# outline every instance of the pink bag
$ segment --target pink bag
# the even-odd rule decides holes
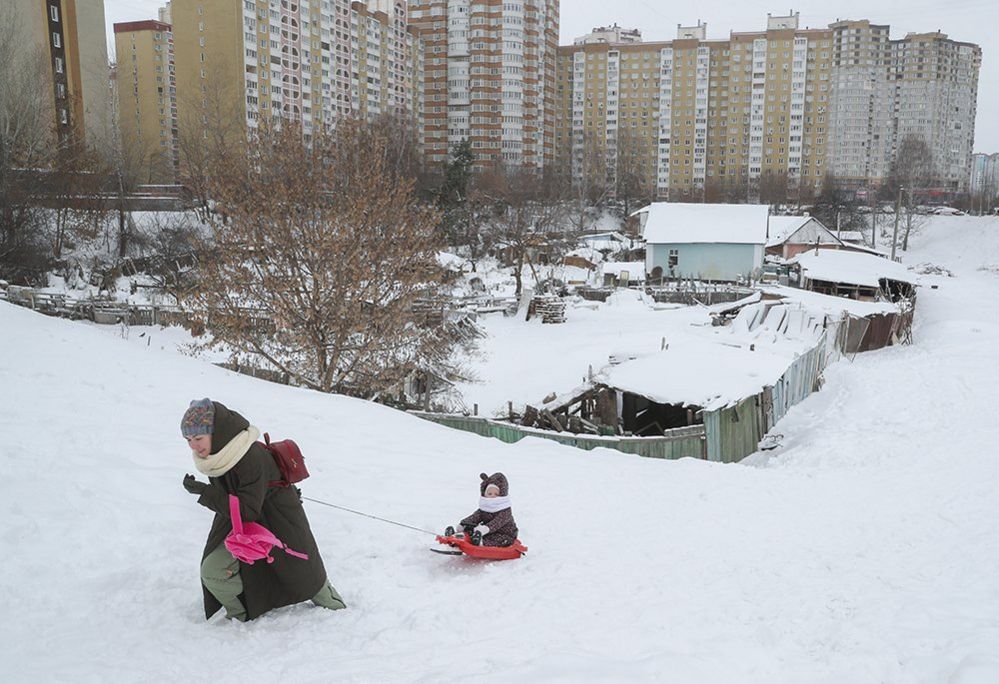
[[[269,555],[273,546],[283,549],[288,555],[307,560],[309,555],[294,551],[281,542],[272,532],[260,524],[251,522],[244,525],[241,519],[238,497],[230,494],[229,499],[230,515],[233,529],[226,538],[224,542],[226,547],[237,560],[251,565],[257,560],[266,559],[267,563],[271,563],[275,560]]]

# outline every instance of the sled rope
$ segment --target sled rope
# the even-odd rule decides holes
[[[302,496],[302,499],[358,515],[377,520],[434,536],[438,533],[427,530],[384,518],[334,504],[308,497]]]

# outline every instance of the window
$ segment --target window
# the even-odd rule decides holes
[[[56,73],[60,74],[64,72],[64,65],[62,57],[55,57],[55,67]]]
[[[678,249],[668,249],[668,260],[667,262],[668,266],[671,270],[675,269],[678,265]]]
[[[51,20],[54,22],[59,22],[59,11],[58,7],[54,6],[49,6]]]
[[[58,48],[62,47],[61,44],[61,37],[59,33],[53,31],[52,36],[52,43],[54,47]]]

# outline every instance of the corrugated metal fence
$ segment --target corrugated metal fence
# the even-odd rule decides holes
[[[413,415],[450,427],[501,440],[508,443],[514,443],[526,437],[536,437],[587,450],[599,447],[609,448],[650,458],[677,459],[685,457],[706,458],[705,426],[701,425],[672,429],[663,437],[623,437],[582,435],[566,432],[562,433],[519,426],[513,424],[482,417],[431,413],[412,411]]]
[[[726,462],[735,462],[757,451],[760,440],[791,408],[818,389],[820,376],[827,362],[826,333],[817,345],[795,359],[774,385],[765,387],[762,393],[743,400],[734,405],[713,411],[704,411],[703,418],[706,429],[708,460]]]

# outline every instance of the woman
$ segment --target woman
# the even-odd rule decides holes
[[[239,414],[219,403],[205,399],[192,402],[182,418],[181,431],[191,448],[196,468],[210,479],[208,485],[187,474],[183,483],[186,490],[198,496],[198,502],[216,513],[204,550],[201,570],[206,620],[224,607],[228,618],[242,621],[251,620],[274,608],[311,600],[318,605],[334,610],[346,607],[341,598],[330,584],[297,489],[293,487],[269,487],[268,483],[280,480],[280,472],[270,453],[257,440],[260,431]],[[229,513],[228,494],[238,496],[242,521],[260,523],[289,547],[308,556],[307,561],[274,549],[272,562],[241,563],[225,548],[224,541],[232,529]]]

